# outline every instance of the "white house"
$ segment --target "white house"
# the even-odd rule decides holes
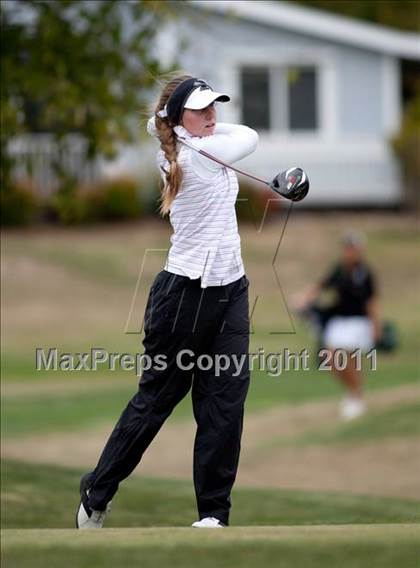
[[[176,56],[175,45],[183,38],[187,47],[178,58],[179,66],[195,75],[206,79],[215,89],[231,94],[232,102],[218,106],[218,119],[227,122],[240,122],[255,128],[260,133],[260,142],[257,152],[240,163],[240,167],[267,179],[289,166],[298,165],[307,170],[311,183],[311,191],[306,203],[316,206],[333,205],[370,205],[391,206],[401,201],[402,185],[398,164],[388,140],[399,129],[402,113],[401,60],[420,62],[420,34],[406,33],[341,17],[287,2],[212,0],[193,0],[182,4],[181,16],[161,31],[156,48],[163,62],[172,62]],[[157,146],[127,148],[109,170],[122,168],[142,171]]]

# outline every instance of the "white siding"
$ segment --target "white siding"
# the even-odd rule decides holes
[[[390,148],[388,140],[390,134],[398,129],[401,112],[399,94],[399,62],[391,56],[296,33],[273,26],[212,14],[204,14],[199,10],[191,9],[192,18],[189,22],[183,18],[175,25],[171,24],[171,31],[163,30],[159,45],[169,62],[168,51],[180,36],[184,36],[189,43],[179,62],[180,67],[209,81],[215,89],[231,93],[232,103],[220,106],[218,120],[226,122],[239,122],[241,106],[239,76],[240,66],[250,64],[283,65],[289,63],[315,64],[319,71],[319,105],[320,131],[313,133],[290,133],[282,131],[260,132],[260,144],[257,152],[243,161],[242,167],[266,179],[294,164],[306,168],[312,184],[310,195],[306,203],[313,205],[339,205],[364,204],[393,205],[401,199],[401,182],[398,164]],[[138,158],[133,166],[143,175],[147,159]],[[282,101],[278,101],[280,113]]]

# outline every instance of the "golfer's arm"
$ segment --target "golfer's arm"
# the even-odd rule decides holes
[[[247,126],[224,123],[217,123],[213,135],[201,138],[198,142],[194,139],[194,144],[199,148],[228,164],[231,164],[245,157],[255,151],[258,143],[259,137],[257,132]],[[211,173],[217,173],[223,166],[205,157],[195,151],[192,157],[193,166],[197,169]]]
[[[376,297],[372,297],[367,303],[366,307],[367,309],[367,313],[368,317],[371,321],[374,329],[374,333],[376,338],[380,337],[381,330],[380,323],[378,304]]]
[[[317,284],[315,285],[314,285],[306,291],[305,296],[305,302],[304,300],[305,305],[309,305],[311,304],[317,299],[321,292],[321,286]]]

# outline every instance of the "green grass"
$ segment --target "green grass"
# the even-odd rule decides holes
[[[71,351],[86,350],[99,340],[108,339],[108,349],[131,351],[138,348],[140,338],[128,338],[122,331],[145,250],[169,247],[169,223],[143,223],[113,224],[96,227],[62,228],[41,227],[33,230],[5,231],[2,246],[3,258],[4,308],[11,313],[16,306],[29,315],[23,319],[12,317],[4,328],[3,377],[7,380],[27,380],[40,376],[33,369],[35,339],[38,345],[49,344],[51,338]],[[392,372],[401,376],[394,381],[407,381],[418,366],[418,316],[418,297],[416,284],[418,279],[416,228],[412,220],[401,215],[376,215],[372,212],[368,218],[341,213],[328,216],[309,214],[301,216],[297,214],[290,224],[279,255],[278,271],[287,299],[319,276],[334,256],[332,246],[344,225],[352,224],[367,232],[372,263],[380,281],[381,309],[384,316],[395,318],[401,331],[401,348],[392,358],[383,358],[378,374]],[[259,330],[267,331],[273,323],[271,315],[276,311],[279,327],[289,328],[290,324],[280,296],[272,280],[271,262],[278,236],[278,223],[266,225],[265,235],[259,235],[247,225],[241,227],[244,261],[250,275],[267,274],[251,294],[258,294],[260,305],[255,314]],[[274,336],[256,335],[254,346],[276,351],[285,348],[302,348],[309,338],[294,317],[298,334]],[[50,330],[47,318],[43,321],[39,305],[46,305],[58,315],[72,297],[75,303],[73,319],[54,331]],[[103,326],[87,318],[89,325],[85,325],[84,312],[91,314],[106,312],[113,303],[122,308]],[[163,264],[164,253],[155,251],[146,265],[148,281]],[[307,220],[311,228],[311,246],[303,246],[302,236]],[[65,270],[65,284],[54,285],[54,277]],[[92,285],[97,289],[97,300],[90,295]],[[31,280],[31,270],[36,272],[36,287]],[[74,299],[72,295],[74,289],[78,291]]]
[[[91,533],[77,533],[73,531],[4,531],[3,559],[8,568],[15,567],[44,568],[45,563],[62,568],[89,568],[93,566],[104,568],[126,565],[147,567],[166,566],[177,568],[199,567],[204,568],[231,568],[235,566],[246,568],[274,565],[281,568],[300,567],[323,568],[327,565],[349,568],[394,568],[398,566],[413,568],[418,566],[418,549],[420,542],[418,527],[400,526],[350,526],[230,528],[219,531],[199,531],[192,529],[131,529],[115,530],[105,529]]]
[[[117,366],[115,371],[108,371],[107,366],[98,364],[97,370],[83,371],[68,371],[59,369],[39,370],[36,369],[36,357],[35,350],[31,353],[14,353],[9,350],[4,353],[1,363],[1,371],[5,382],[9,383],[14,382],[18,383],[29,382],[35,383],[40,380],[49,380],[53,382],[61,381],[63,382],[90,381],[102,378],[108,376],[114,377],[117,383],[120,376],[129,376],[131,372],[119,370]],[[81,345],[73,345],[71,346],[64,346],[61,349],[57,348],[59,353],[79,353],[83,351],[85,346]]]
[[[109,371],[106,364],[99,364],[97,371],[88,371],[36,370],[35,347],[42,347],[46,349],[51,346],[57,347],[58,354],[67,353],[89,352],[93,346],[100,347],[111,353],[143,353],[142,334],[123,334],[124,318],[121,316],[119,329],[100,330],[87,342],[80,338],[77,343],[64,341],[59,337],[51,344],[43,341],[41,331],[33,346],[20,348],[17,342],[15,346],[3,342],[1,365],[2,380],[6,382],[35,382],[39,380],[66,381],[90,380],[103,377],[107,378],[114,377],[117,384],[119,377],[135,377],[134,372],[121,370],[117,365],[115,371]],[[309,370],[297,370],[283,371],[276,376],[276,368],[274,365],[271,374],[263,370],[259,370],[257,360],[253,363],[254,367],[253,377],[268,387],[266,399],[270,401],[273,391],[268,385],[278,390],[277,385],[282,385],[283,395],[288,396],[288,392],[293,393],[294,400],[301,392],[304,399],[308,388],[315,397],[328,386],[330,375],[327,371],[317,373],[316,346],[312,337],[305,328],[298,325],[296,335],[272,336],[257,334],[251,337],[250,353],[258,353],[260,349],[264,349],[265,358],[270,353],[276,354],[275,362],[278,354],[282,355],[285,349],[289,349],[292,353],[298,353],[305,348],[310,352]],[[369,362],[364,360],[364,366],[369,377],[367,384],[368,388],[390,387],[420,380],[420,364],[418,352],[418,333],[416,328],[400,329],[400,346],[393,354],[377,353],[377,369],[371,371]],[[301,388],[303,383],[307,386]],[[295,383],[297,388],[292,388]]]
[[[43,263],[52,264],[66,268],[69,272],[94,281],[100,280],[112,285],[116,284],[121,285],[132,286],[133,278],[129,271],[125,270],[125,265],[115,254],[103,251],[102,252],[96,251],[94,252],[73,250],[62,247],[61,249],[39,250],[34,249],[32,252],[32,257]]]
[[[296,443],[311,444],[340,443],[338,444],[355,443],[394,437],[407,438],[420,435],[420,402],[409,403],[381,412],[371,412],[360,419],[351,423],[343,425],[333,431],[313,432],[295,441]]]
[[[51,432],[78,431],[115,421],[137,389],[138,380],[133,372],[131,383],[129,372],[121,379],[121,375],[109,372],[102,376],[115,378],[115,386],[111,388],[101,389],[101,377],[99,373],[85,373],[85,382],[82,374],[67,374],[68,383],[80,383],[80,392],[72,390],[68,392],[64,389],[41,394],[37,393],[35,378],[33,394],[22,396],[5,396],[2,400],[2,435],[10,437]],[[247,412],[258,412],[274,406],[298,403],[340,396],[341,389],[329,372],[313,371],[290,371],[278,377],[272,377],[261,371],[255,371],[252,376],[247,402]],[[396,373],[391,369],[384,371],[371,371],[368,375],[367,390],[383,389],[417,381],[414,370],[407,366],[405,375],[402,371]],[[174,410],[171,420],[177,421],[191,419],[192,415],[190,394]],[[56,380],[64,383],[64,379],[60,378]]]
[[[56,228],[55,236],[43,235],[27,236],[24,232],[10,235],[4,250],[10,254],[17,256],[27,255],[42,265],[50,265],[66,269],[72,277],[80,277],[89,281],[100,282],[105,284],[123,286],[131,288],[138,271],[141,259],[139,252],[134,243],[121,242],[119,245],[117,241],[108,242],[106,247],[100,245],[101,239],[101,228],[94,227],[76,228]],[[168,248],[169,244],[166,227],[162,224],[154,233],[154,243],[156,248]],[[115,226],[120,238],[130,226],[130,224]],[[73,240],[74,235],[84,238]],[[128,251],[130,255],[128,262],[127,255]]]
[[[2,436],[12,437],[53,432],[76,431],[114,421],[118,418],[136,389],[134,382],[133,388],[117,388],[101,392],[100,385],[94,390],[75,394],[53,395],[40,395],[20,397],[13,397],[2,400]]]
[[[232,526],[340,524],[371,523],[420,523],[420,511],[419,502],[393,498],[378,498],[337,493],[240,488],[233,491],[233,507],[230,520]],[[82,471],[63,467],[21,463],[14,461],[4,461],[2,478],[3,528],[73,528],[75,510],[78,500],[78,485]],[[111,514],[107,520],[107,527],[121,527],[186,526],[196,518],[195,498],[192,482],[131,477],[124,481],[113,501]]]
[[[81,430],[117,420],[128,401],[136,391],[138,382],[134,376],[132,385],[118,385],[118,378],[115,379],[115,388],[101,390],[100,379],[93,379],[88,390],[84,389],[79,392],[53,392],[49,394],[37,394],[36,387],[32,395],[4,397],[2,401],[2,435],[10,437],[30,434],[76,430]],[[262,373],[253,373],[247,404],[247,411],[260,411],[274,405],[317,399],[327,396],[335,396],[338,392],[338,387],[327,373],[291,373],[287,376],[276,378],[270,377]],[[192,417],[190,394],[178,405],[173,414],[173,420],[181,420]]]
[[[114,421],[137,388],[137,379],[133,373],[129,384],[130,373],[100,371],[96,373],[37,372],[34,367],[34,346],[56,345],[60,351],[87,351],[95,344],[116,352],[135,352],[141,349],[141,336],[124,334],[123,329],[145,249],[165,248],[168,244],[169,225],[160,223],[136,223],[129,225],[59,229],[43,228],[36,230],[6,232],[2,244],[4,270],[2,274],[5,292],[3,300],[5,312],[10,314],[3,333],[2,376],[5,382],[34,384],[33,395],[5,397],[3,404],[3,435],[12,436],[83,429]],[[405,217],[373,215],[373,224],[366,223],[370,252],[381,283],[381,306],[384,316],[397,319],[401,338],[400,348],[390,356],[378,354],[378,370],[367,374],[366,390],[382,389],[419,381],[417,296],[416,287],[417,265],[415,261],[417,253],[415,226]],[[278,269],[285,293],[302,289],[327,267],[333,252],[331,245],[339,234],[337,222],[364,224],[365,220],[343,214],[332,217],[309,215],[292,219],[282,246]],[[270,335],[266,333],[272,323],[271,312],[281,299],[271,280],[272,249],[278,238],[277,224],[266,227],[269,237],[262,238],[245,226],[243,230],[243,257],[250,274],[254,274],[258,282],[258,271],[268,275],[253,292],[265,298],[265,309],[257,318],[260,326],[251,338],[251,352],[263,346],[266,352],[278,353],[287,348],[296,351],[308,346],[314,352],[314,343],[307,330],[295,317],[296,335]],[[316,372],[312,358],[310,371],[288,372],[276,377],[257,370],[253,373],[247,404],[247,412],[261,411],[274,406],[340,396],[341,390],[328,372]],[[38,380],[65,383],[92,383],[87,394],[85,384],[79,393],[73,390],[40,395],[35,389]],[[63,324],[50,323],[41,306],[59,316],[69,301],[74,301],[74,318],[64,311]],[[191,418],[191,403],[188,396],[174,411],[173,420]],[[165,254],[156,252],[147,264],[147,278],[151,278],[161,266]],[[311,225],[311,247],[300,246],[297,258],[296,240],[302,244],[302,219]],[[115,379],[115,388],[101,389],[101,377]],[[284,307],[280,306],[280,325],[290,326]],[[66,278],[55,285],[55,275],[64,270]],[[94,317],[108,313],[105,326]],[[316,248],[322,256],[323,269],[314,253]],[[36,282],[31,281],[31,270],[35,270]]]
[[[328,444],[339,445],[344,452],[345,445],[352,445],[392,438],[407,439],[420,436],[420,402],[407,403],[382,411],[372,411],[357,420],[347,423],[339,423],[318,429],[293,437],[286,438],[279,436],[269,438],[261,444],[261,449],[272,449],[288,447],[299,447]]]

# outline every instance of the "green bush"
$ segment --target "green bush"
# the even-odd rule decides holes
[[[144,209],[145,215],[151,216],[156,219],[160,219],[159,210],[161,190],[161,180],[158,176],[154,176],[150,176],[143,181],[141,191],[141,199]]]
[[[392,141],[393,148],[400,161],[404,180],[406,205],[412,208],[420,209],[420,83],[418,86],[418,92],[406,108],[402,125],[400,132]]]
[[[73,225],[106,221],[137,219],[149,215],[158,219],[160,188],[158,179],[152,178],[144,181],[140,187],[137,180],[126,176],[100,180],[92,184],[77,185],[75,180],[68,179],[43,205],[27,181],[26,185],[16,185],[9,189],[1,192],[2,218],[2,225],[21,225],[29,223],[42,213],[45,220],[67,225]],[[263,218],[268,199],[277,198],[274,194],[263,187],[258,188],[241,180],[236,208],[239,220],[253,222],[258,225]],[[279,203],[271,203],[268,213],[275,213],[279,208]]]
[[[29,181],[21,181],[17,182],[12,182],[7,188],[1,187],[1,226],[20,226],[29,224],[35,220],[39,212],[39,202],[34,189]]]
[[[71,192],[63,192],[59,191],[53,195],[48,205],[48,219],[67,225],[79,224],[87,221],[87,204],[85,200],[77,191]]]
[[[106,221],[132,219],[141,217],[145,211],[139,194],[137,181],[128,177],[118,177],[120,178],[105,179],[92,184],[86,184],[72,187],[68,186],[60,188],[52,197],[49,202],[49,218],[64,224],[79,224]]]
[[[261,185],[257,187],[256,185],[247,182],[241,179],[239,185],[239,191],[236,206],[237,216],[239,221],[253,222],[257,227],[261,222],[268,206],[267,215],[270,217],[281,209],[281,201],[273,192]],[[268,199],[275,200],[268,204]]]
[[[141,217],[144,211],[143,205],[141,201],[136,180],[126,177],[121,177],[102,181],[96,187],[88,189],[84,195],[84,199],[87,205],[87,220],[91,221],[132,219]]]

